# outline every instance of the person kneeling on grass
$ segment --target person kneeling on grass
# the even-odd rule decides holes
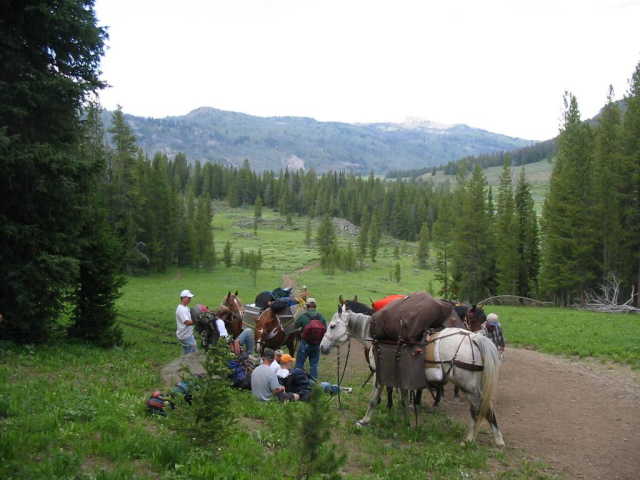
[[[315,383],[302,368],[294,367],[295,358],[287,354],[281,356],[280,364],[282,368],[286,373],[279,373],[279,379],[284,385],[287,392],[298,394],[301,401],[309,401],[312,389]],[[352,389],[348,387],[343,387],[325,382],[320,382],[319,385],[325,393],[333,395],[341,391],[351,393]]]
[[[296,393],[286,392],[284,387],[279,383],[276,373],[271,369],[271,365],[275,358],[274,351],[268,348],[264,348],[262,355],[262,364],[255,369],[251,375],[251,387],[252,393],[259,401],[270,401],[274,396],[281,401],[297,401],[301,397]]]

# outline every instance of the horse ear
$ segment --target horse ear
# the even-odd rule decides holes
[[[355,295],[354,298],[354,302],[358,302],[358,295]]]
[[[238,296],[238,290],[236,290],[234,295],[237,296]]]
[[[226,296],[227,300],[231,295],[231,291],[228,291],[227,298]]]
[[[342,295],[340,295],[338,300],[340,305],[343,305],[344,304],[344,300]]]

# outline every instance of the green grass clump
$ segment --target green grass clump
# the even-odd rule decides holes
[[[497,307],[490,306],[485,308],[486,312],[493,311],[499,314],[507,342],[512,345],[531,347],[544,352],[582,357],[592,357],[627,364],[640,369],[640,317],[626,314],[606,314],[562,308]]]

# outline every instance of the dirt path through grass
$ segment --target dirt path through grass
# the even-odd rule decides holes
[[[293,288],[297,286],[297,282],[296,280],[297,276],[301,274],[309,271],[320,266],[320,264],[316,262],[316,263],[309,264],[293,272],[287,273],[288,274],[283,274],[282,279],[282,284],[283,288]]]
[[[570,479],[590,479],[628,480],[640,478],[640,384],[638,374],[625,367],[605,365],[593,362],[575,361],[524,349],[507,349],[505,362],[502,369],[496,411],[508,447],[522,449],[531,455],[546,462]],[[452,402],[448,391],[445,411],[466,422],[468,417],[467,403]],[[488,429],[484,437],[489,442]]]

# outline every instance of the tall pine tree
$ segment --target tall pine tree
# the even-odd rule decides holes
[[[593,265],[595,258],[592,239],[593,233],[590,209],[591,205],[590,178],[591,156],[591,134],[588,126],[581,121],[577,100],[575,96],[567,92],[564,98],[565,108],[563,125],[557,143],[557,154],[551,178],[549,193],[545,201],[543,212],[543,225],[544,241],[541,280],[544,291],[558,302],[566,305],[576,300],[593,280]]]
[[[519,274],[518,241],[518,234],[515,211],[512,182],[511,160],[507,154],[504,160],[500,181],[497,203],[497,210],[495,220],[496,256],[497,278],[497,293],[503,295],[511,295],[516,294]]]

